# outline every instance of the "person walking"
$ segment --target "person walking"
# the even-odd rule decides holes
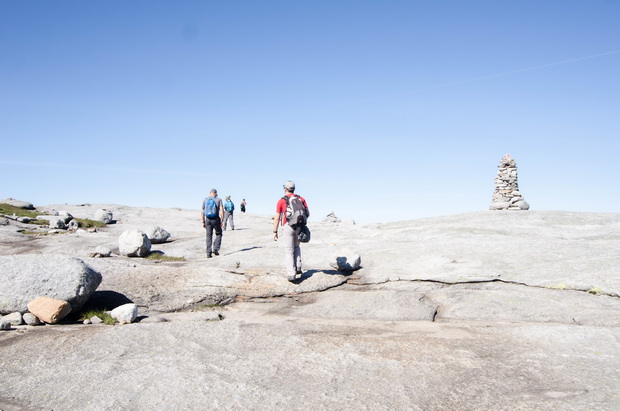
[[[305,199],[295,194],[295,184],[291,181],[287,181],[283,186],[284,192],[284,196],[278,200],[276,207],[276,213],[274,217],[274,223],[273,227],[274,241],[278,241],[278,232],[280,225],[282,228],[282,242],[284,250],[285,266],[288,277],[288,281],[292,282],[296,280],[297,276],[302,274],[302,262],[299,235],[301,228],[300,226],[294,227],[288,224],[287,217],[287,209],[291,200],[297,201],[299,200],[305,209],[306,219],[310,215],[307,203]]]
[[[211,189],[210,194],[202,203],[202,212],[201,214],[203,227],[206,229],[206,250],[207,258],[212,258],[212,254],[219,255],[219,251],[221,247],[222,237],[222,221],[224,217],[224,210],[221,198],[217,197],[217,189]],[[215,230],[215,239],[213,239],[213,233]]]
[[[244,198],[240,204],[240,209],[242,213],[245,213],[246,209],[246,206],[247,204],[245,199]]]
[[[231,200],[231,196],[227,196],[226,201],[224,205],[224,223],[223,227],[224,231],[227,229],[227,225],[229,220],[230,220],[231,229],[234,230],[234,223],[233,216],[234,208],[235,208],[234,204]]]

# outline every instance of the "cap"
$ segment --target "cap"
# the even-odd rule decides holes
[[[295,184],[294,182],[289,180],[282,186],[285,188],[289,190],[294,190],[295,188]]]
[[[216,193],[217,195],[217,190],[214,188],[210,190],[210,193]]]

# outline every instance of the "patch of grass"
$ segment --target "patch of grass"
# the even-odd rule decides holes
[[[185,257],[173,257],[167,256],[160,252],[152,252],[145,258],[148,259],[157,261],[168,262],[174,262],[185,261]]]
[[[603,293],[602,292],[602,290],[600,288],[596,287],[592,287],[589,291],[588,289],[588,293],[595,295]]]
[[[114,325],[116,322],[116,320],[103,310],[90,309],[92,310],[87,310],[81,313],[80,312],[79,321],[90,320],[94,316],[96,316],[103,320],[103,324]]]
[[[35,211],[13,206],[5,203],[0,203],[0,214],[11,215],[15,214],[16,216],[25,217],[36,218],[40,213],[35,210]]]
[[[81,224],[81,227],[85,228],[100,227],[104,227],[107,225],[103,222],[94,220],[78,218],[73,218]]]
[[[29,224],[37,225],[48,226],[50,222],[48,220],[36,219],[35,219],[30,221],[27,223]]]

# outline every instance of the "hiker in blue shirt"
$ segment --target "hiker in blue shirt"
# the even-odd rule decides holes
[[[221,246],[222,236],[222,230],[224,213],[224,209],[221,198],[217,197],[217,189],[211,189],[210,194],[202,203],[202,211],[201,215],[203,227],[206,229],[206,248],[207,258],[211,258],[212,254],[219,255],[219,251]],[[213,231],[215,231],[215,240],[213,240]]]
[[[234,230],[234,223],[233,216],[234,208],[234,204],[231,200],[231,196],[227,196],[226,201],[224,205],[224,220],[223,229],[226,230],[228,222],[229,218],[230,220],[231,229]]]

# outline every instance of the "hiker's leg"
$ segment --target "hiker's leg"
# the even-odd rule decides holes
[[[234,211],[231,211],[230,214],[230,222],[232,230],[234,230],[235,229],[234,224]]]
[[[296,271],[300,271],[302,270],[302,266],[301,251],[299,237],[298,237],[301,230],[301,228],[297,228],[294,232],[294,238],[293,236],[294,245],[293,249],[294,253],[294,259],[295,267]]]
[[[206,236],[206,254],[211,256],[212,252],[213,229],[212,223],[213,220],[211,220],[206,218],[205,220]]]
[[[227,211],[225,211],[224,216],[224,225],[223,229],[226,230],[229,216],[229,212]]]
[[[296,230],[295,230],[286,224],[282,228],[282,235],[281,239],[284,250],[285,266],[286,272],[289,278],[294,277],[296,273],[294,249],[295,249],[295,244]]]
[[[219,252],[221,246],[222,238],[222,229],[221,220],[218,218],[213,220],[214,222],[215,237],[213,249]]]

